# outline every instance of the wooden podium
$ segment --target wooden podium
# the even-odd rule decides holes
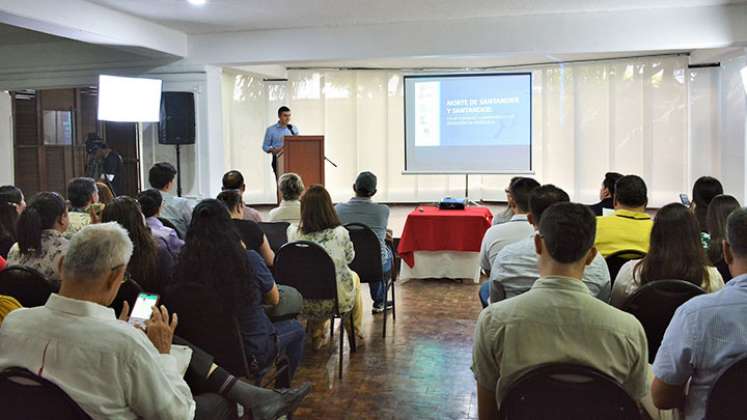
[[[305,186],[309,186],[315,184],[324,185],[325,179],[325,167],[324,136],[285,136],[283,151],[278,157],[278,174],[281,175],[287,172],[293,172],[299,175],[302,179]]]

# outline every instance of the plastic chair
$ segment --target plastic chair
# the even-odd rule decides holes
[[[287,370],[279,368],[270,376],[273,366],[262,369],[254,359],[250,359],[247,355],[237,318],[223,310],[224,306],[215,292],[208,286],[197,283],[175,283],[166,289],[163,300],[171,312],[178,314],[179,320],[175,334],[184,339],[213,356],[216,363],[238,377],[250,378],[256,385],[264,385],[268,381],[276,379],[282,382],[283,387],[289,386],[289,378],[281,377],[281,373],[286,374]]]
[[[9,420],[47,419],[68,420],[87,420],[91,419],[61,388],[44,378],[34,374],[25,368],[15,367],[9,367],[0,372],[0,407],[2,407],[2,419]]]
[[[288,242],[287,231],[288,227],[290,224],[286,222],[261,222],[257,224],[264,233],[268,240],[270,246],[273,252],[277,253],[281,247]]]
[[[607,375],[591,367],[571,364],[547,364],[531,369],[510,386],[501,404],[499,418],[509,420],[528,420],[543,419],[566,420],[588,419],[623,420],[642,419],[635,399],[631,398],[619,383]]]
[[[646,256],[646,253],[638,250],[621,250],[609,255],[605,258],[610,275],[611,283],[613,287],[616,276],[623,265],[630,260],[640,259]]]
[[[666,330],[677,308],[691,298],[706,293],[703,289],[689,282],[681,280],[658,280],[643,285],[622,304],[621,309],[634,315],[641,323],[646,333],[649,351],[649,363],[653,362]]]
[[[384,279],[381,255],[381,246],[377,236],[368,226],[360,223],[349,223],[344,226],[348,230],[355,249],[355,257],[349,267],[359,275],[361,283],[371,283],[385,281],[385,302],[387,299],[391,287],[392,294],[392,310],[393,318],[396,319],[396,307],[394,287],[394,268],[388,273],[387,279]],[[387,311],[387,307],[385,304],[384,311],[383,331],[382,336],[386,338]]]
[[[727,420],[743,418],[747,418],[747,408],[738,396],[742,394],[747,387],[747,358],[743,358],[731,364],[720,376],[714,384],[709,394],[706,406],[706,414],[705,418],[709,420]]]
[[[276,278],[279,283],[296,288],[301,294],[305,300],[334,300],[334,307],[333,312],[329,314],[331,322],[331,332],[334,332],[334,320],[338,318],[342,320],[344,316],[349,316],[352,328],[348,336],[351,352],[356,352],[354,324],[352,310],[346,314],[340,313],[337,289],[336,271],[333,261],[324,249],[315,243],[308,241],[298,241],[288,243],[280,248],[275,257]],[[342,379],[343,359],[343,335],[345,329],[341,321],[340,332],[339,355],[339,378]]]
[[[13,265],[0,272],[0,294],[14,297],[17,300],[25,307],[44,306],[50,295],[56,291],[52,284],[47,280],[43,274],[36,270],[28,267],[17,265]]]

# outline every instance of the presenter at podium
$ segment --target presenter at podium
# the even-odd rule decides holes
[[[278,122],[268,127],[266,132],[262,147],[264,152],[273,154],[272,167],[276,180],[279,176],[277,168],[277,162],[278,156],[282,151],[284,144],[284,136],[294,136],[299,134],[299,128],[290,124],[291,112],[288,107],[283,106],[278,109]]]

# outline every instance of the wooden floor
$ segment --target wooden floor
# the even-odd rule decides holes
[[[318,352],[314,353],[308,340],[303,364],[293,382],[312,381],[313,391],[296,412],[295,419],[476,419],[476,398],[475,383],[470,367],[474,327],[481,308],[477,297],[478,285],[443,279],[439,280],[413,280],[397,283],[397,320],[393,323],[390,315],[386,340],[382,338],[382,314],[371,315],[371,302],[367,284],[363,285],[365,347],[351,355],[346,341],[344,356],[344,371],[342,381],[337,378],[339,330],[335,335],[336,340]]]

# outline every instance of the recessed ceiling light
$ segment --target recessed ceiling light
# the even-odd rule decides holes
[[[207,0],[188,0],[189,3],[193,5],[200,6],[205,5],[207,2]]]

